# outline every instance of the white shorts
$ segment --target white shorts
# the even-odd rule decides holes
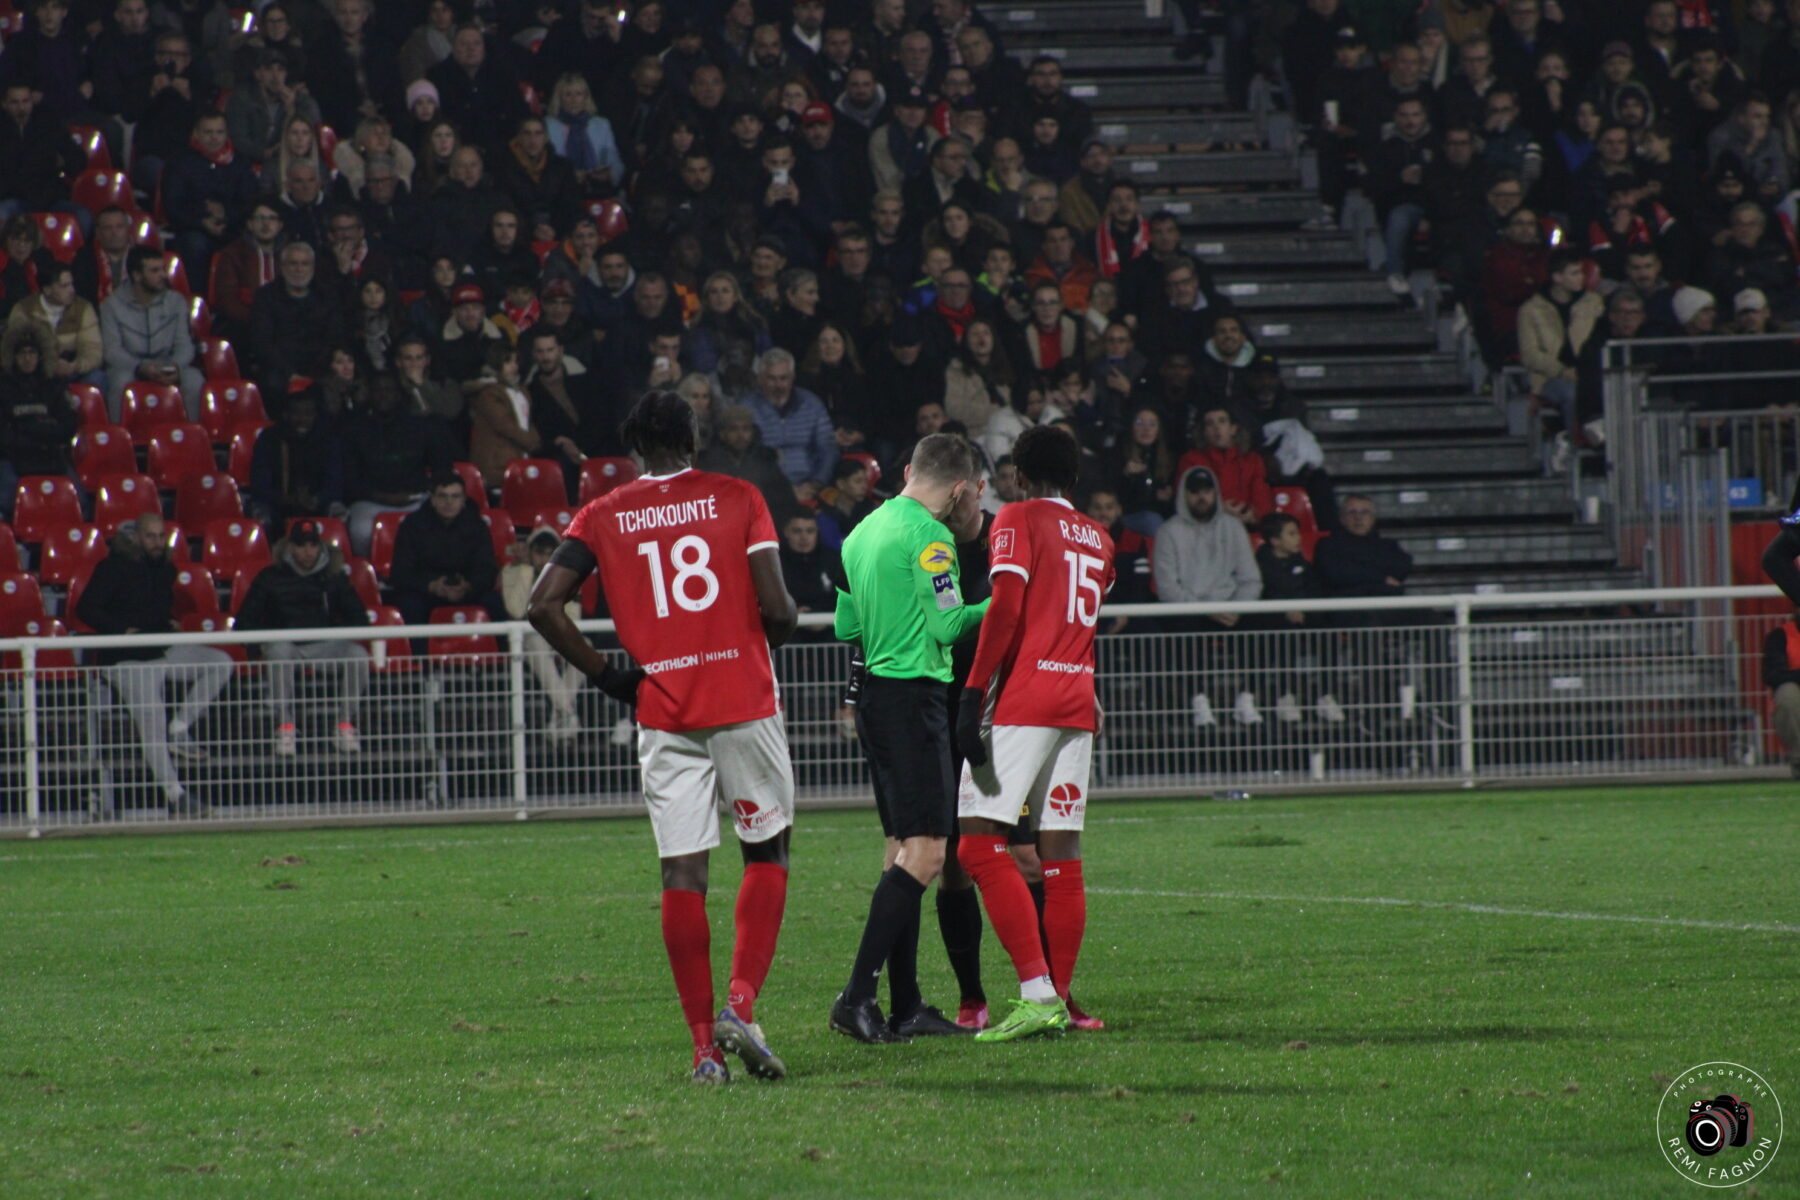
[[[964,765],[958,796],[958,816],[986,819],[1013,826],[1027,809],[1038,830],[1075,831],[1083,830],[1094,737],[1091,731],[1030,726],[994,726],[985,733],[989,748],[989,763],[978,769]]]
[[[643,788],[659,852],[664,858],[707,851],[720,845],[718,811],[722,802],[731,805],[737,836],[742,842],[759,843],[774,837],[792,824],[794,805],[793,769],[780,713],[754,721],[682,733],[640,728],[639,743]]]

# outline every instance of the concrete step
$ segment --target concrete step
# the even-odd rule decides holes
[[[1200,75],[1206,71],[1206,65],[1198,62],[1181,63],[1174,58],[1174,43],[1166,36],[1146,36],[1135,27],[1126,32],[1116,31],[1103,38],[1063,37],[1065,30],[1053,29],[1037,35],[1042,46],[1032,46],[1032,56],[1044,55],[1062,60],[1066,71],[1155,72],[1167,74]]]
[[[1535,526],[1489,527],[1446,527],[1428,537],[1397,531],[1395,537],[1413,555],[1415,566],[1422,568],[1478,568],[1501,562],[1510,565],[1609,564],[1617,560],[1609,531],[1598,526]]]
[[[1575,513],[1566,479],[1529,477],[1515,479],[1451,480],[1439,482],[1357,482],[1356,490],[1371,497],[1383,525],[1468,522],[1495,519],[1568,519]]]
[[[1489,437],[1454,440],[1396,441],[1388,446],[1326,446],[1326,468],[1334,478],[1341,480],[1385,479],[1400,481],[1419,481],[1470,476],[1530,476],[1538,474],[1538,462],[1525,439]]]
[[[1219,229],[1237,229],[1247,227],[1279,228],[1290,232],[1320,212],[1320,201],[1315,193],[1306,191],[1243,191],[1214,193],[1182,192],[1159,188],[1142,194],[1142,208],[1145,213],[1166,210],[1177,216],[1184,230]]]
[[[982,5],[981,10],[1012,45],[1008,48],[1023,57],[1029,54],[1027,45],[1033,45],[1047,37],[1062,34],[1083,34],[1167,36],[1172,33],[1172,6],[1161,19],[1146,16],[1142,0],[1095,0],[1079,3],[1052,1],[1044,3],[1010,3],[997,6]]]
[[[1254,268],[1264,270],[1298,266],[1310,270],[1328,268],[1367,270],[1366,257],[1362,248],[1350,235],[1339,232],[1316,234],[1296,232],[1234,232],[1227,236],[1216,238],[1202,237],[1186,241],[1184,247],[1214,271],[1232,268]]]
[[[1493,399],[1475,396],[1457,397],[1407,397],[1342,400],[1313,400],[1308,407],[1308,421],[1314,432],[1322,438],[1423,435],[1440,436],[1445,433],[1503,433],[1506,428],[1506,413]]]
[[[1069,94],[1100,111],[1132,109],[1170,111],[1222,106],[1226,102],[1223,77],[1196,73],[1140,74],[1112,72],[1102,67],[1090,68],[1075,59],[1064,62]]]
[[[1321,355],[1304,355],[1284,359],[1282,366],[1283,380],[1292,391],[1305,395],[1324,392],[1336,397],[1362,391],[1373,391],[1384,395],[1413,390],[1445,391],[1467,387],[1467,374],[1454,354],[1437,354],[1398,356],[1343,357]]]
[[[1557,660],[1629,670],[1656,666],[1652,660],[1682,660],[1696,652],[1693,626],[1689,621],[1644,617],[1627,620],[1576,621],[1523,628],[1492,624],[1474,627],[1470,636],[1471,655],[1479,662],[1500,663]]]
[[[1511,567],[1488,564],[1476,570],[1430,570],[1418,573],[1408,580],[1408,593],[1419,595],[1444,595],[1463,594],[1502,595],[1515,593],[1525,597],[1535,592],[1613,590],[1643,586],[1645,580],[1637,571],[1617,567],[1572,565],[1566,568],[1544,567]],[[1477,620],[1497,620],[1506,615],[1506,610],[1478,610]],[[1535,614],[1541,619],[1542,609],[1520,609]]]
[[[1378,348],[1432,350],[1437,345],[1435,334],[1418,313],[1396,310],[1392,312],[1361,312],[1319,311],[1253,315],[1249,318],[1249,336],[1260,349],[1278,351],[1284,356],[1292,351],[1355,348]]]
[[[1160,153],[1146,156],[1121,158],[1114,169],[1142,187],[1243,185],[1292,188],[1300,183],[1299,168],[1292,155],[1284,151],[1259,150],[1207,153]]]
[[[1387,310],[1402,313],[1383,280],[1364,274],[1344,274],[1330,277],[1259,276],[1252,278],[1237,276],[1219,282],[1219,290],[1240,309],[1251,312],[1284,309],[1350,308]],[[1404,313],[1413,324],[1422,324],[1417,314]]]
[[[1139,116],[1098,122],[1095,134],[1117,147],[1128,146],[1174,146],[1210,143],[1261,144],[1267,135],[1262,123],[1254,114],[1246,112],[1223,112],[1210,114]]]

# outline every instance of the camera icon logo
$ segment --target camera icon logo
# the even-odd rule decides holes
[[[1709,1062],[1690,1068],[1668,1083],[1658,1110],[1656,1131],[1661,1151],[1671,1167],[1697,1185],[1713,1188],[1737,1187],[1757,1177],[1772,1163],[1782,1140],[1782,1113],[1779,1099],[1764,1077],[1748,1067],[1728,1062]]]

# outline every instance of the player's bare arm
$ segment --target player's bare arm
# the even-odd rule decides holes
[[[751,553],[748,561],[763,626],[771,648],[780,647],[788,641],[797,627],[798,610],[794,600],[786,589],[781,570],[778,550],[769,546]]]
[[[633,702],[644,673],[639,667],[622,670],[615,666],[582,635],[566,612],[566,605],[575,598],[587,574],[594,568],[595,560],[591,550],[578,540],[565,538],[533,587],[527,614],[533,628],[561,655],[610,697],[628,703]]]

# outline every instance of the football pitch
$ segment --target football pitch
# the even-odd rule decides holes
[[[1800,1103],[1799,784],[1108,803],[1091,811],[1085,843],[1090,919],[1076,995],[1109,1029],[999,1046],[940,1040],[867,1048],[825,1030],[826,1009],[844,980],[880,863],[871,812],[801,813],[783,941],[757,1015],[792,1072],[784,1083],[687,1084],[689,1049],[659,937],[658,884],[648,824],[626,820],[82,839],[0,843],[0,1197],[257,1196],[977,1197],[1444,1196],[1675,1197],[1701,1194],[1660,1156],[1656,1110],[1668,1083],[1692,1065],[1726,1059],[1760,1071],[1792,1113]],[[731,845],[714,860],[710,910],[721,995],[739,867]],[[953,1009],[956,998],[928,897],[920,959],[927,999]],[[1789,1145],[1740,1195],[1800,1196],[1800,1145]],[[992,930],[984,938],[984,973],[994,1001],[1017,991]]]

